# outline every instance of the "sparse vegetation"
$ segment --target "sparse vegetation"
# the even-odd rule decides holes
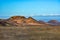
[[[38,21],[32,18],[33,17],[26,18],[23,16],[14,16],[8,19],[2,20],[0,20],[0,40],[60,40],[60,22],[57,22],[53,20],[52,22],[50,21],[49,23],[42,21]],[[49,24],[50,22],[54,24],[55,22],[55,24],[58,23],[58,25],[53,25]]]
[[[53,26],[55,27],[51,26],[41,26],[43,27],[39,26],[30,26],[18,27],[19,26],[15,27],[15,26],[10,27],[6,27],[0,26],[0,40],[60,40],[60,26]]]

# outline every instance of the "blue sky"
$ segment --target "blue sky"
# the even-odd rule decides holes
[[[50,14],[60,14],[60,0],[0,0],[0,16],[11,16],[16,15],[29,16],[38,15],[47,14],[45,15]]]

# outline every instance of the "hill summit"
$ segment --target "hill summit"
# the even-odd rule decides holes
[[[10,23],[12,23],[16,25],[17,23],[17,25],[22,24],[37,24],[38,22],[38,21],[31,17],[25,18],[27,17],[21,16],[13,16],[9,18],[8,21]]]

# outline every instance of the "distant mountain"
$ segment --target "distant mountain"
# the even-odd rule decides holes
[[[50,23],[52,25],[60,25],[60,22],[56,20],[51,20],[47,22]]]

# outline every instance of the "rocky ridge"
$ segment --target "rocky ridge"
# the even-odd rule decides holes
[[[0,25],[7,26],[11,25],[12,26],[20,26],[24,25],[22,26],[27,25],[60,25],[60,22],[56,21],[58,20],[51,20],[47,22],[45,22],[41,20],[38,21],[31,17],[25,18],[27,17],[21,16],[14,16],[10,17],[11,18],[1,20],[0,18]]]

